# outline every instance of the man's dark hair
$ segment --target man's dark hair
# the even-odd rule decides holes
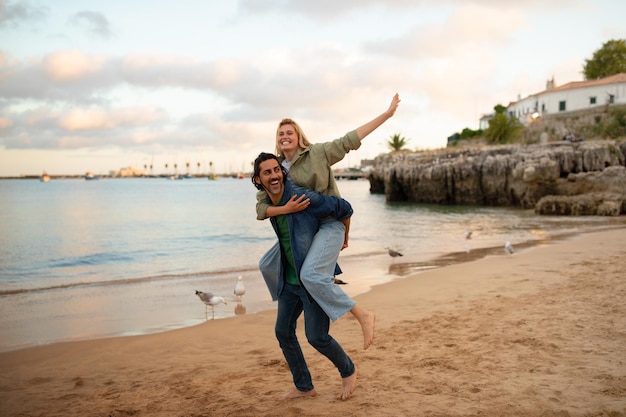
[[[275,159],[281,168],[283,175],[283,183],[286,182],[288,174],[287,170],[280,164],[276,155],[269,153],[261,152],[254,162],[254,168],[253,172],[251,176],[251,180],[254,186],[259,190],[264,190],[262,184],[256,182],[255,178],[260,176],[260,164],[266,161],[271,159]]]

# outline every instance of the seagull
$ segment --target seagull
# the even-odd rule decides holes
[[[205,313],[208,319],[208,308],[209,304],[212,308],[213,316],[214,319],[214,311],[215,305],[222,303],[227,304],[223,297],[216,296],[209,292],[204,292],[196,290],[195,294],[196,294],[205,305]]]
[[[471,240],[472,234],[473,232],[471,231],[467,231],[465,235],[465,238],[469,240],[470,238]]]
[[[245,293],[246,292],[242,276],[239,276],[236,284],[234,289],[234,293],[237,298],[238,301],[241,301],[242,297]]]
[[[513,255],[514,251],[512,244],[511,245],[510,241],[507,241],[504,246],[505,253],[506,252]]]
[[[388,249],[388,254],[393,258],[395,258],[399,256],[403,256],[403,254],[399,252],[389,248],[385,248]]]

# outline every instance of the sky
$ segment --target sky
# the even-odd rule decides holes
[[[88,171],[103,175],[129,165],[159,174],[178,172],[203,173],[248,172],[258,152],[274,152],[277,123],[287,116],[298,122],[311,142],[330,142],[385,112],[396,91],[402,100],[395,116],[364,139],[360,149],[349,153],[335,168],[357,167],[361,161],[389,151],[385,142],[395,133],[405,137],[411,150],[445,148],[447,137],[465,128],[478,129],[480,117],[495,107],[544,90],[552,76],[558,85],[581,80],[584,61],[611,39],[626,39],[626,0],[436,0],[182,0],[175,2],[168,0],[0,0],[0,176],[83,174]]]

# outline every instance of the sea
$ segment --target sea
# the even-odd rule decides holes
[[[206,321],[276,309],[257,267],[259,258],[277,241],[269,221],[258,221],[255,214],[256,191],[249,178],[220,178],[216,180],[198,177],[175,180],[165,178],[99,179],[54,179],[46,183],[33,179],[0,179],[0,352],[53,343],[153,333],[197,325]],[[447,206],[386,202],[384,195],[370,193],[368,180],[339,180],[339,190],[355,209],[350,231],[350,246],[341,253],[339,262],[347,279],[346,292],[353,296],[390,281],[440,265],[435,260],[450,254],[475,252],[485,248],[502,248],[507,240],[515,247],[549,240],[554,236],[625,224],[624,218],[551,216],[537,216],[533,211],[510,208]],[[213,292],[228,301],[210,309],[195,294],[196,290]],[[232,291],[239,276],[243,277],[247,292],[239,301]],[[387,247],[403,253],[403,257],[391,258],[387,253]],[[350,275],[351,265],[359,265],[358,272]],[[472,231],[471,239],[466,238],[467,231]]]

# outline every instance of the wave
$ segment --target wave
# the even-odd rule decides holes
[[[32,293],[38,293],[50,291],[89,287],[95,288],[104,286],[138,284],[152,281],[175,280],[193,278],[217,276],[251,272],[256,270],[257,266],[241,267],[220,269],[220,270],[197,272],[190,272],[178,274],[166,274],[133,278],[128,278],[111,280],[88,282],[79,282],[63,284],[29,288],[21,288],[6,290],[0,290],[0,297],[4,297]]]
[[[54,259],[50,261],[50,268],[65,268],[79,266],[90,265],[88,266],[110,263],[121,263],[134,261],[134,258],[120,252],[104,252],[100,253],[95,253],[83,256],[70,257],[59,259]]]

